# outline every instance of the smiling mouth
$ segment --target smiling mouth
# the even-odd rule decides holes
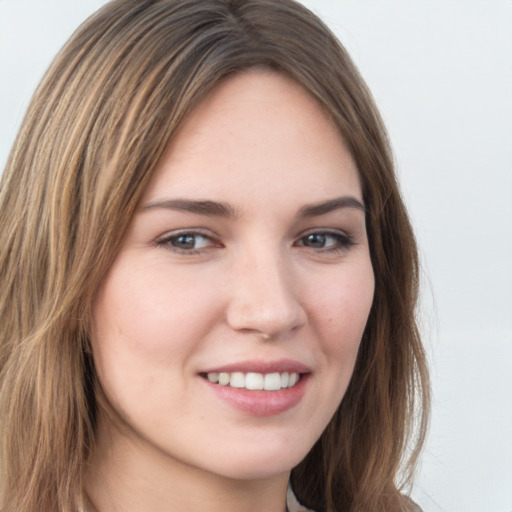
[[[301,380],[301,374],[294,372],[275,372],[271,373],[241,372],[210,372],[201,374],[201,376],[210,382],[217,385],[249,390],[277,391],[294,387]]]

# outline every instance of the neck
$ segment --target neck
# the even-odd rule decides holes
[[[136,510],[140,512],[239,512],[286,512],[286,491],[290,472],[266,478],[244,479],[229,478],[185,463],[126,432],[121,435],[117,428],[115,433],[104,425],[99,425],[97,441],[85,478],[85,491],[92,511],[103,512],[122,512],[128,510]]]

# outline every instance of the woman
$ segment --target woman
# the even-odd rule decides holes
[[[0,195],[1,241],[1,409],[3,511],[224,510],[299,510],[300,505],[318,511],[414,511],[414,505],[400,493],[400,476],[408,484],[425,434],[428,387],[425,360],[414,318],[418,269],[414,239],[395,179],[385,131],[369,93],[349,57],[327,28],[307,10],[290,0],[119,0],[109,3],[79,29],[57,57],[35,95],[3,175]]]

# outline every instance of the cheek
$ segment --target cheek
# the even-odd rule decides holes
[[[136,268],[129,273],[122,259],[117,261],[107,276],[95,298],[93,309],[92,344],[95,364],[99,379],[106,394],[113,403],[122,402],[127,393],[136,398],[152,387],[155,379],[163,367],[163,362],[171,358],[173,346],[168,343],[171,333],[168,325],[162,322],[165,300],[163,288],[156,288],[151,281],[141,279],[142,272]]]
[[[354,362],[373,301],[374,289],[374,278],[370,263],[352,272],[342,270],[338,276],[333,276],[326,283],[322,290],[310,295],[310,316],[322,342],[325,355],[345,362],[349,360]]]
[[[200,338],[202,332],[207,329],[204,303],[209,304],[210,316],[215,313],[212,309],[212,304],[216,304],[213,290],[209,291],[196,282],[190,280],[188,275],[181,276],[176,270],[171,274],[157,264],[144,265],[142,269],[134,265],[128,266],[121,261],[112,268],[96,298],[93,311],[93,326],[98,346],[116,346],[119,351],[132,351],[139,356],[151,356],[154,351],[166,360],[166,352],[170,357],[175,352],[193,343],[195,338]],[[204,318],[204,325],[198,320]]]
[[[150,410],[152,402],[163,399],[172,390],[179,390],[189,369],[189,363],[194,354],[208,338],[219,312],[220,307],[215,286],[205,286],[209,281],[197,276],[193,280],[189,274],[175,270],[171,273],[160,264],[151,262],[135,265],[130,260],[129,255],[118,258],[102,285],[93,303],[93,318],[91,339],[97,375],[110,401],[123,410],[127,399],[138,401]],[[156,403],[156,411],[161,407]]]
[[[373,301],[374,287],[373,269],[369,263],[360,267],[340,268],[338,273],[325,282],[323,293],[316,293],[310,314],[320,345],[322,375],[326,383],[326,390],[324,394],[330,397],[326,406],[327,414],[325,421],[329,420],[343,398],[353,373],[363,334]]]
[[[199,283],[185,282],[179,272],[164,272],[161,265],[154,264],[138,265],[129,265],[130,261],[121,257],[116,262],[106,277],[94,300],[91,339],[95,364],[99,380],[108,402],[120,416],[126,419],[135,416],[150,418],[153,412],[161,410],[163,403],[169,403],[171,390],[175,391],[175,401],[179,401],[190,358],[204,339],[211,325],[212,310],[211,305],[215,303],[214,297],[198,290]],[[206,320],[208,312],[205,308],[206,303],[210,305],[210,321]],[[180,402],[183,408],[187,405]]]
[[[317,423],[310,442],[313,444],[328,424],[344,396],[353,373],[361,341],[373,300],[374,288],[373,271],[369,262],[360,266],[340,267],[330,270],[330,279],[317,275],[316,286],[310,288],[308,305],[310,325],[318,342],[317,356],[319,361],[318,370],[314,381],[319,390],[317,396],[318,410],[314,415]],[[317,286],[321,282],[324,286]]]

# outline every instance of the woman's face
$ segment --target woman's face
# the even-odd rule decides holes
[[[109,410],[100,408],[100,424],[113,426],[109,436],[119,436],[143,459],[158,453],[170,467],[188,466],[226,477],[259,478],[285,473],[304,457],[325,428],[347,389],[373,298],[374,278],[369,253],[361,189],[357,169],[338,131],[317,103],[293,81],[272,71],[253,70],[228,79],[213,90],[185,120],[160,163],[138,209],[122,247],[97,294],[93,309],[92,341],[95,364]]]

